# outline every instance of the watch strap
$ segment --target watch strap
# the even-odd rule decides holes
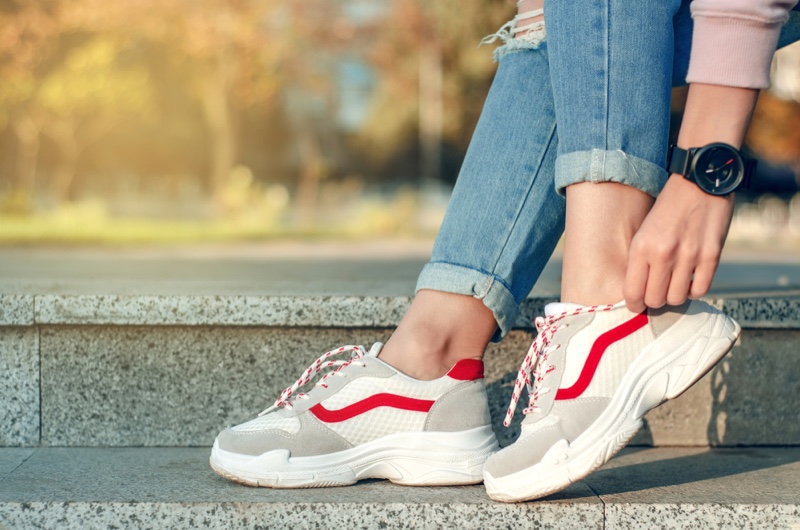
[[[750,189],[751,179],[757,166],[757,160],[749,158],[743,157],[742,156],[744,164],[744,175],[742,183],[740,188]]]
[[[667,169],[670,174],[679,174],[687,176],[688,171],[691,158],[690,150],[685,150],[673,144],[670,148],[668,152]]]

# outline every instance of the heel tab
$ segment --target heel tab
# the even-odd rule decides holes
[[[484,364],[482,360],[476,359],[464,359],[457,362],[446,375],[451,378],[457,380],[466,381],[482,379],[484,378]]]

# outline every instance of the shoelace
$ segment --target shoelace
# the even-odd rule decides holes
[[[361,345],[347,345],[325,353],[307,368],[295,383],[283,391],[273,405],[260,413],[259,417],[269,413],[282,406],[291,409],[293,397],[297,399],[308,399],[308,395],[302,392],[295,394],[298,389],[307,384],[319,373],[327,367],[338,367],[324,375],[315,385],[327,388],[326,380],[332,376],[345,376],[340,371],[368,354],[367,350]],[[342,354],[347,352],[352,356],[348,359],[330,360],[330,357]],[[366,366],[362,361],[360,366]]]
[[[556,366],[548,364],[548,355],[561,346],[550,344],[554,334],[565,325],[557,325],[557,323],[567,317],[580,314],[611,310],[617,306],[613,304],[605,306],[596,306],[580,307],[571,311],[566,311],[556,315],[535,318],[534,323],[538,333],[523,361],[516,379],[509,407],[503,423],[506,428],[510,425],[524,386],[528,390],[529,399],[529,406],[522,410],[524,415],[541,410],[536,405],[536,401],[542,396],[548,393],[553,389],[544,386],[545,377],[554,370]]]

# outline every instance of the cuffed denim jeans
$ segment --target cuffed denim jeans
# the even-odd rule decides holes
[[[494,341],[500,340],[513,326],[521,303],[534,285],[563,233],[565,216],[564,188],[577,182],[619,182],[656,196],[669,177],[665,169],[669,124],[671,86],[685,84],[693,26],[687,0],[638,1],[630,0],[550,0],[545,3],[546,38],[540,42],[502,37],[507,42],[495,52],[499,66],[461,169],[429,263],[423,268],[416,287],[477,297],[493,312],[499,326]],[[781,46],[800,38],[800,13],[794,13],[781,35]]]

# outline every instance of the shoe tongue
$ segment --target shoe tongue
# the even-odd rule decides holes
[[[372,346],[367,354],[368,356],[375,357],[377,358],[383,346],[383,343],[379,342],[375,342]]]
[[[544,311],[547,317],[558,315],[567,312],[573,311],[582,307],[581,305],[572,303],[565,303],[560,302],[556,303],[551,303],[546,305]]]

